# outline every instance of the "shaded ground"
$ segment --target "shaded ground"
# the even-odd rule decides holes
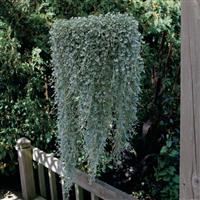
[[[10,177],[4,176],[0,176],[0,200],[22,200],[21,193],[20,178],[16,175],[13,176],[8,176]]]
[[[0,200],[22,200],[21,193],[16,191],[1,190],[0,191]]]

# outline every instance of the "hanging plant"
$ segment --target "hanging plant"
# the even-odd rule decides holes
[[[143,68],[140,53],[140,34],[138,31],[138,24],[134,17],[127,14],[117,14],[110,14],[77,18],[73,18],[69,20],[59,20],[55,22],[51,31],[52,56],[54,69],[53,75],[55,82],[55,99],[58,111],[58,119],[57,121],[60,145],[61,158],[64,164],[65,172],[65,182],[66,190],[69,190],[75,177],[75,169],[80,151],[84,152],[87,158],[90,175],[95,176],[97,167],[101,161],[103,154],[104,156],[106,142],[112,129],[113,141],[113,148],[111,153],[116,160],[122,151],[127,145],[133,123],[136,119],[138,96],[140,89],[140,75]]]

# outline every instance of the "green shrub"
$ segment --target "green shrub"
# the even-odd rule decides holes
[[[140,54],[140,35],[137,29],[138,26],[133,17],[126,14],[107,14],[104,16],[93,16],[56,21],[51,31],[52,53],[54,70],[56,101],[58,112],[58,130],[60,141],[60,145],[61,157],[65,163],[66,181],[66,187],[69,188],[74,179],[74,169],[78,159],[80,144],[78,141],[83,137],[83,148],[89,164],[89,172],[94,176],[96,173],[96,169],[105,151],[106,142],[113,128],[113,148],[112,155],[117,158],[121,151],[125,149],[128,142],[129,134],[136,119],[136,109],[138,101],[138,94],[140,90],[140,74],[143,69]]]
[[[179,189],[178,191],[179,181],[179,162],[180,110],[180,0],[168,0],[164,1],[160,0],[147,0],[145,1],[135,0],[130,8],[133,14],[139,22],[140,26],[140,31],[142,34],[144,39],[143,52],[145,71],[142,83],[142,94],[141,101],[138,113],[138,117],[142,123],[141,137],[138,137],[139,141],[134,142],[137,147],[138,158],[141,156],[141,162],[145,171],[142,176],[140,187],[144,189],[145,193],[149,193],[157,199],[169,199],[173,200],[178,199]],[[164,155],[162,152],[163,149],[167,149]],[[143,149],[139,145],[142,140]],[[173,150],[174,154],[170,154]],[[153,170],[149,169],[153,166]],[[169,147],[169,143],[172,145]],[[141,186],[144,182],[144,186]]]
[[[40,147],[45,150],[47,150],[51,147],[51,151],[55,148],[55,144],[51,145],[55,140],[55,133],[54,129],[55,125],[52,114],[52,104],[49,97],[51,93],[49,89],[49,83],[51,71],[48,65],[48,60],[45,53],[47,46],[48,36],[47,38],[48,30],[44,24],[39,22],[44,21],[40,13],[37,13],[37,18],[33,18],[33,12],[30,4],[26,4],[23,2],[0,1],[0,76],[0,173],[9,175],[16,172],[16,167],[17,163],[16,152],[14,148],[17,139],[23,136],[27,137],[32,141],[33,145]],[[38,34],[33,37],[36,32]]]
[[[166,145],[161,148],[160,154],[158,157],[158,165],[156,169],[155,167],[155,177],[158,184],[159,182],[159,187],[155,188],[154,187],[152,192],[161,194],[159,196],[163,199],[169,199],[173,200],[179,198],[179,192],[178,194],[179,188],[179,167],[177,161],[178,156],[179,158],[179,147],[177,146],[178,142],[176,137],[173,135],[167,135],[167,138]]]

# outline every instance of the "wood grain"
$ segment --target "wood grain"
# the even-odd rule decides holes
[[[38,177],[39,183],[40,195],[45,198],[47,197],[46,184],[44,170],[44,166],[40,164],[38,164]]]
[[[91,200],[100,200],[95,194],[91,193]]]
[[[81,187],[76,184],[75,185],[75,192],[76,200],[84,200],[84,198],[83,189]]]
[[[97,179],[94,181],[90,182],[90,176],[83,172],[77,169],[76,170],[75,184],[76,184],[86,190],[105,200],[137,200],[131,196],[125,193]],[[54,157],[52,157],[52,154],[48,154],[37,148],[33,148],[33,160],[41,164],[49,169],[49,170],[58,174],[62,177],[63,175],[63,169],[60,160]]]
[[[50,187],[51,200],[58,200],[57,186],[56,183],[56,177],[55,173],[50,170],[48,170],[49,181]]]
[[[22,195],[24,200],[28,200],[32,199],[36,197],[35,182],[33,172],[32,154],[32,150],[31,143],[28,139],[24,138],[20,138],[17,142],[16,149],[18,153],[18,158],[20,174],[20,177],[22,189]]]
[[[77,170],[76,174],[75,183],[86,190],[94,194],[102,199],[107,200],[136,200],[136,199],[126,193],[119,190],[97,179],[94,181],[90,181],[90,177],[86,174],[79,170]]]
[[[182,0],[182,12],[181,49],[181,136],[180,159],[180,200],[200,200],[200,0]]]
[[[43,198],[44,197],[39,196],[34,199],[35,200],[47,200]]]

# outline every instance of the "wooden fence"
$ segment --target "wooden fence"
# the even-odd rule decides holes
[[[16,149],[18,153],[18,159],[19,163],[20,175],[22,190],[22,195],[25,200],[42,200],[47,199],[47,187],[45,175],[45,167],[48,171],[48,179],[50,191],[51,200],[60,200],[58,196],[58,191],[56,181],[56,175],[57,173],[60,177],[61,186],[63,182],[62,178],[63,174],[63,169],[62,169],[60,160],[54,157],[53,154],[48,154],[37,148],[31,146],[31,142],[26,138],[22,138],[17,141]],[[101,200],[99,199],[108,200],[137,200],[131,196],[99,180],[96,180],[92,182],[88,180],[90,179],[88,175],[77,169],[76,171],[75,186],[75,196],[76,200],[84,200],[83,190],[89,191],[91,200]],[[37,162],[38,183],[39,189],[39,194],[37,194],[36,189],[36,182],[33,169],[33,161]],[[63,189],[62,190],[62,199],[65,199]]]

